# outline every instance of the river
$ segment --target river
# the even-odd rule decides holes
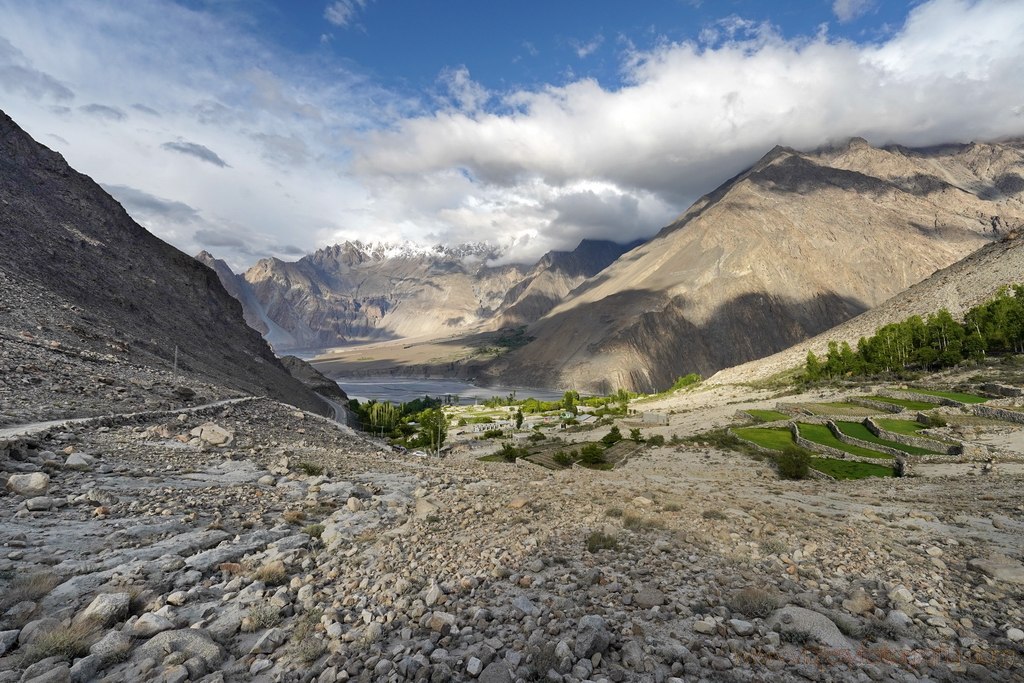
[[[472,404],[497,396],[505,397],[514,392],[517,399],[533,398],[546,401],[560,400],[564,394],[552,390],[504,386],[480,387],[454,379],[432,379],[389,377],[375,378],[340,378],[336,381],[349,397],[364,402],[369,400],[386,401],[393,403],[402,403],[426,396],[441,398],[451,396],[453,401],[459,404]]]

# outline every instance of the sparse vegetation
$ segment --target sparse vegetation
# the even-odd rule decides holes
[[[747,587],[732,594],[727,601],[728,607],[735,612],[738,612],[750,618],[764,618],[780,607],[780,599],[777,594],[767,590],[755,587]]]
[[[776,459],[776,465],[781,478],[793,480],[800,480],[808,477],[811,458],[810,452],[803,448],[795,445],[786,447]]]
[[[88,621],[84,621],[65,626],[59,626],[37,638],[32,644],[27,647],[22,657],[21,664],[26,667],[47,658],[57,656],[64,658],[68,661],[88,655],[90,646],[98,639],[100,629],[96,624]]]
[[[629,513],[626,513],[623,517],[623,524],[624,528],[632,530],[640,530],[661,529],[665,529],[665,523],[661,520],[654,517]]]
[[[306,534],[313,538],[319,539],[322,535],[325,529],[324,525],[319,523],[315,524],[311,524],[306,526],[303,530]]]
[[[279,562],[272,562],[259,568],[254,574],[254,579],[263,583],[267,586],[280,586],[287,582],[288,576],[283,564]]]
[[[605,512],[606,516],[614,518],[621,518],[623,515],[623,509],[616,507],[608,508]]]
[[[589,534],[586,540],[586,547],[589,552],[595,553],[601,550],[612,550],[616,548],[618,544],[617,539],[612,535],[599,531],[594,531]]]
[[[282,517],[284,521],[290,524],[298,524],[305,520],[306,516],[304,512],[300,510],[289,509],[284,511]]]
[[[309,476],[319,476],[323,474],[324,470],[322,466],[306,461],[296,464],[296,469]]]
[[[51,572],[33,572],[23,576],[19,576],[10,581],[8,585],[4,586],[2,595],[0,595],[0,614],[19,602],[29,601],[35,602],[46,595],[61,582],[60,577]]]
[[[247,630],[254,632],[276,626],[281,620],[281,614],[279,609],[268,601],[255,604],[249,607],[247,614],[246,624]]]

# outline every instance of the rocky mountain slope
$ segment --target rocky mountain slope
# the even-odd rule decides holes
[[[900,147],[874,148],[856,138],[845,145],[805,154],[778,146],[751,168],[701,199],[651,241],[622,256],[529,328],[536,340],[498,360],[487,372],[494,378],[514,378],[521,384],[605,391],[621,387],[645,391],[666,388],[677,376],[694,371],[703,375],[775,352],[854,317],[1024,223],[1024,144],[1020,141],[949,146],[914,150]]]
[[[804,364],[808,350],[824,356],[829,341],[848,342],[854,347],[861,337],[869,337],[883,325],[904,320],[913,315],[926,316],[944,307],[958,320],[971,308],[991,299],[1001,287],[1024,282],[1024,238],[1012,234],[997,242],[986,246],[954,264],[941,270],[869,311],[809,339],[771,356],[720,371],[709,380],[715,383],[731,383],[756,381]]]
[[[313,392],[291,377],[256,331],[244,324],[239,303],[226,292],[213,271],[152,235],[132,220],[122,207],[91,179],[72,170],[60,155],[35,142],[6,115],[0,112],[0,272],[4,286],[0,304],[4,334],[23,344],[44,344],[52,350],[94,359],[99,368],[113,363],[144,365],[170,376],[176,347],[181,376],[239,392],[267,395],[310,410],[326,412],[327,408]]]
[[[490,266],[486,264],[502,254],[486,243],[424,249],[410,246],[374,245],[350,242],[322,249],[293,263],[264,258],[243,274],[233,274],[225,263],[204,252],[195,257],[215,269],[228,290],[243,303],[248,323],[261,332],[276,349],[320,348],[355,342],[397,338],[450,335],[480,328],[493,329],[532,322],[555,306],[576,286],[605,267],[637,243],[625,246],[602,240],[584,240],[573,252],[551,251],[531,268],[521,265]]]

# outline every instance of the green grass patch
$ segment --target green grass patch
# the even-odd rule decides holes
[[[935,408],[936,404],[927,402],[896,398],[885,396],[868,396],[867,399],[878,402],[900,406],[909,410],[921,411],[928,410]]]
[[[921,394],[954,400],[966,404],[971,404],[984,403],[990,399],[979,395],[956,392],[939,390],[930,390],[913,388],[908,391],[914,393]]]
[[[871,477],[894,477],[894,468],[874,464],[825,458],[811,458],[811,464],[812,468],[839,480],[861,479]]]
[[[736,428],[732,431],[739,437],[763,447],[780,451],[787,447],[795,445],[789,428],[763,428],[749,427],[747,428]]]
[[[843,443],[834,436],[825,425],[818,425],[799,423],[800,434],[805,438],[813,442],[838,449],[851,454],[876,459],[892,459],[892,456],[873,450]]]
[[[880,438],[875,435],[863,424],[854,422],[837,422],[836,424],[839,430],[848,436],[868,442],[896,449],[911,455],[934,455],[939,454],[935,451],[906,445]]]
[[[920,436],[919,432],[928,427],[916,421],[885,419],[875,419],[876,423],[885,430],[900,434],[911,436]]]
[[[750,409],[743,411],[745,412],[753,417],[757,422],[771,422],[791,419],[792,416],[775,410]]]

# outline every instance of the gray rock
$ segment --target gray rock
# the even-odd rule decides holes
[[[574,653],[578,659],[589,658],[598,653],[606,652],[611,642],[611,635],[608,631],[605,620],[597,615],[587,615],[580,619],[580,626],[575,640]]]
[[[69,455],[64,464],[65,468],[70,469],[83,470],[87,470],[92,468],[96,460],[91,456],[81,453],[76,452]]]
[[[70,667],[66,662],[62,662],[55,665],[49,663],[48,668],[45,672],[29,676],[27,671],[23,675],[21,680],[25,683],[71,683],[70,671]]]
[[[202,629],[186,628],[159,633],[137,649],[134,656],[137,661],[150,658],[161,662],[169,653],[180,652],[184,654],[186,659],[193,657],[198,657],[205,661],[208,667],[213,668],[222,661],[224,655],[221,647],[214,643],[208,632]]]
[[[511,602],[512,607],[518,610],[528,616],[537,616],[541,611],[524,595],[517,595]]]
[[[967,567],[979,572],[996,580],[1019,585],[1024,585],[1024,566],[1018,561],[1001,554],[994,554],[990,557],[969,559]]]
[[[41,618],[28,623],[21,630],[18,637],[18,643],[20,647],[31,644],[37,640],[42,636],[60,627],[62,623],[58,620],[53,618]]]
[[[649,609],[656,606],[660,606],[665,604],[666,598],[664,594],[658,589],[651,587],[646,587],[637,592],[634,597],[634,601],[637,606],[643,609]]]
[[[774,629],[777,625],[783,634],[790,633],[802,633],[810,635],[813,639],[822,644],[837,649],[852,649],[853,645],[840,631],[833,621],[827,617],[817,612],[792,605],[788,605],[774,612],[766,621],[767,625]]]
[[[7,653],[18,641],[20,630],[15,629],[0,632],[0,657]]]
[[[287,638],[287,632],[282,629],[276,628],[272,628],[265,632],[250,649],[249,654],[270,654],[280,646]]]
[[[493,662],[483,669],[478,679],[482,683],[512,683],[513,678],[507,664],[499,661]]]
[[[105,593],[99,595],[80,613],[75,618],[75,623],[94,622],[101,626],[107,627],[127,618],[130,608],[131,596],[127,593]]]
[[[90,654],[96,656],[102,660],[107,661],[115,660],[120,658],[132,648],[132,642],[130,636],[124,633],[115,630],[111,630],[105,634],[102,638],[91,646],[89,650]]]
[[[756,632],[756,627],[751,623],[743,620],[735,619],[731,619],[728,623],[732,629],[736,634],[744,637],[752,635]]]
[[[47,496],[35,496],[37,497],[28,498],[25,502],[26,508],[31,511],[47,511],[55,507],[55,503],[53,499]]]
[[[165,617],[152,613],[145,613],[129,627],[128,631],[133,637],[142,638],[150,638],[155,635],[162,632],[174,629],[174,623]]]
[[[71,683],[87,683],[95,679],[98,672],[103,665],[103,662],[100,657],[91,654],[87,656],[77,660],[69,671]]]
[[[15,474],[10,477],[6,485],[7,489],[18,495],[29,497],[40,496],[47,492],[50,482],[50,477],[46,473],[38,472],[24,474]]]

